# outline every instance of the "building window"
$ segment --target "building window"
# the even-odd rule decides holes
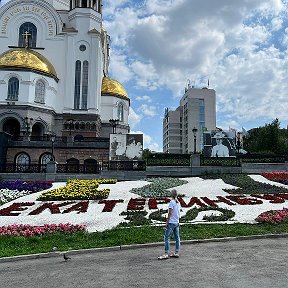
[[[76,110],[82,109],[86,110],[87,108],[88,88],[88,75],[89,65],[88,61],[84,61],[82,66],[81,60],[77,60],[75,64],[75,77],[74,98],[74,109],[78,109]]]
[[[7,99],[9,100],[13,100],[17,101],[18,100],[19,90],[19,81],[17,77],[13,77],[9,79],[8,84],[8,92]]]
[[[88,61],[84,61],[83,64],[82,81],[82,109],[87,109],[87,105],[88,87],[88,70],[89,64],[88,66]]]
[[[45,165],[53,159],[53,155],[49,153],[45,153],[47,154],[42,155],[40,162],[41,162],[41,165]]]
[[[38,80],[36,83],[35,90],[35,102],[44,104],[45,102],[45,84],[42,80]]]
[[[82,53],[83,52],[86,50],[86,46],[82,44],[83,45],[80,45],[79,49]]]
[[[36,47],[37,35],[37,30],[36,26],[32,23],[30,22],[26,22],[21,25],[19,29],[19,33],[18,46],[21,47],[25,47],[26,43],[25,42],[25,33],[28,32],[27,34],[28,36],[28,47],[34,48]]]
[[[80,103],[80,98],[81,80],[81,61],[79,60],[77,60],[75,66],[75,79],[74,102],[74,109],[79,109]]]
[[[120,122],[123,122],[124,120],[124,107],[122,103],[119,103],[118,105],[117,112],[118,118]]]
[[[28,154],[24,153],[20,153],[17,157],[15,162],[16,166],[15,164],[16,168],[15,166],[17,172],[23,172],[28,170],[29,168],[30,162],[30,158]]]

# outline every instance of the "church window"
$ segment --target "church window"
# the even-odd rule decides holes
[[[79,49],[82,53],[83,52],[86,50],[86,46],[82,44],[83,45],[80,45]]]
[[[29,22],[26,22],[22,24],[19,29],[19,33],[18,46],[20,47],[24,47],[26,46],[25,37],[25,32],[28,36],[28,47],[34,48],[36,47],[37,35],[37,29],[35,25],[33,23]]]
[[[82,82],[82,109],[87,109],[87,105],[88,87],[88,61],[84,61],[83,64]]]
[[[75,77],[74,98],[74,109],[78,110],[81,109],[86,110],[87,108],[88,88],[88,77],[89,65],[88,61],[83,61],[83,66],[81,61],[77,59],[75,66]]]
[[[13,100],[17,101],[18,100],[19,90],[19,81],[17,77],[13,77],[9,79],[8,84],[8,91],[7,100]]]
[[[79,109],[80,107],[80,97],[81,79],[81,61],[79,60],[76,61],[75,70],[75,83],[74,100],[74,109]]]
[[[122,103],[119,103],[118,105],[118,109],[117,107],[118,111],[117,112],[119,121],[122,122],[124,121],[124,107]]]
[[[35,102],[44,104],[45,102],[45,84],[42,80],[38,80],[36,83],[35,90]]]

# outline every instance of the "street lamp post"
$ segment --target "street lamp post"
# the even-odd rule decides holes
[[[51,139],[50,137],[51,141],[51,152],[52,156],[51,157],[51,161],[54,161],[55,157],[54,159],[54,144],[56,137],[56,135],[55,134],[51,134]]]
[[[195,126],[192,130],[194,137],[194,154],[196,154],[196,134],[198,130]]]
[[[116,132],[116,128],[119,122],[119,119],[110,119],[109,122],[112,127],[112,134],[115,134]]]

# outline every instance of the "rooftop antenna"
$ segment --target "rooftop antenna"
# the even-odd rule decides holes
[[[210,84],[209,77],[208,79],[208,83],[207,84],[209,85],[207,85],[209,89]]]

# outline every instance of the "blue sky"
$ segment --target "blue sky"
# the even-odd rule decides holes
[[[111,37],[110,76],[123,84],[127,91],[131,100],[130,123],[132,131],[140,131],[144,133],[145,146],[156,151],[162,151],[162,121],[165,107],[172,109],[177,106],[189,79],[193,85],[200,88],[206,85],[209,78],[211,88],[216,89],[217,105],[217,127],[242,129],[242,125],[246,130],[263,125],[278,117],[283,127],[288,125],[288,49],[288,32],[287,1],[275,0],[140,0],[103,0],[103,9],[104,25]]]

